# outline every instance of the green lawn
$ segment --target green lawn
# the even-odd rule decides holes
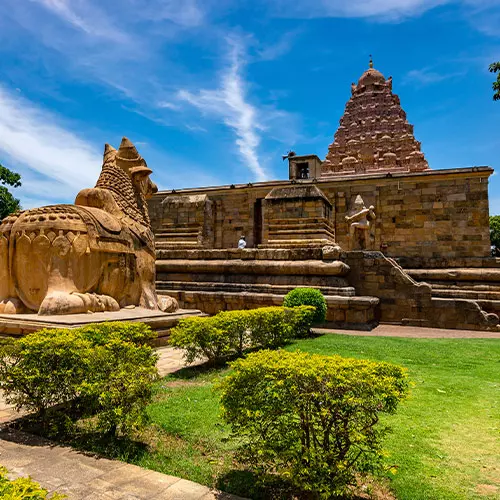
[[[410,398],[402,404],[396,415],[385,418],[395,431],[386,439],[387,463],[397,465],[398,473],[390,478],[390,486],[399,500],[500,498],[500,342],[496,340],[436,339],[414,339],[326,335],[313,339],[299,341],[286,348],[324,354],[334,354],[392,362],[408,367],[413,386]],[[148,408],[154,425],[143,437],[149,445],[148,450],[130,457],[129,461],[163,472],[249,496],[248,476],[237,470],[242,468],[234,460],[235,441],[230,438],[229,429],[220,421],[218,399],[212,385],[228,370],[183,370],[164,379],[159,386],[156,402]]]

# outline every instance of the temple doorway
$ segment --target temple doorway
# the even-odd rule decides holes
[[[263,228],[262,213],[262,198],[257,198],[254,204],[254,231],[253,235],[254,243],[254,247],[258,247],[262,242],[262,232]]]

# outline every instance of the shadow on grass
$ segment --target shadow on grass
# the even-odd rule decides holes
[[[275,476],[269,475],[263,476],[249,470],[231,470],[217,477],[216,488],[245,498],[250,498],[254,500],[265,500],[269,499],[276,500],[282,500],[296,498],[308,498],[303,496],[299,497],[293,487],[288,483]]]
[[[67,419],[59,413],[55,412],[42,423],[38,414],[30,414],[14,421],[0,431],[0,439],[33,446],[56,446],[71,447],[83,454],[108,458],[134,463],[149,453],[148,447],[145,443],[126,437],[89,431],[81,429],[69,428]]]

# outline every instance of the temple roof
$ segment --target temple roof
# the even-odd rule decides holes
[[[362,74],[357,83],[351,85],[351,97],[347,103],[333,142],[328,149],[328,153],[322,166],[322,176],[371,173],[388,171],[395,172],[421,171],[429,168],[424,156],[420,149],[420,143],[413,137],[413,126],[406,120],[406,114],[401,107],[399,97],[392,93],[392,77],[386,79],[381,72],[373,68],[373,63],[370,59],[370,67]]]

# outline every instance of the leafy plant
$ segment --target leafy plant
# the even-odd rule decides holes
[[[406,369],[390,364],[331,356],[312,355],[307,353],[263,350],[232,363],[233,371],[221,381],[223,419],[232,426],[233,433],[245,442],[241,454],[255,470],[261,473],[272,473],[290,482],[300,490],[313,492],[324,499],[345,493],[349,485],[355,484],[356,473],[373,471],[380,467],[382,456],[381,442],[386,430],[377,425],[380,413],[393,413],[408,391]]]
[[[496,100],[500,100],[500,62],[497,62],[490,64],[489,69],[490,72],[495,73],[499,73],[495,82],[493,82],[492,87],[494,91],[493,99]]]
[[[495,215],[497,216],[490,216],[489,220],[491,244],[497,247],[498,248],[500,248],[500,215]]]
[[[237,311],[225,311],[211,317],[202,317],[186,318],[180,321],[176,327],[172,329],[169,342],[172,346],[183,349],[186,362],[190,363],[197,359],[207,358],[209,362],[213,363],[224,360],[231,356],[241,356],[246,349],[276,348],[286,344],[295,336],[304,336],[310,329],[315,308],[308,306],[295,308],[271,307]]]
[[[285,296],[283,304],[286,307],[295,307],[305,305],[314,306],[316,309],[315,315],[313,321],[315,324],[324,322],[326,318],[327,306],[326,301],[320,290],[312,288],[300,287],[291,291]]]
[[[5,185],[10,186],[16,188],[21,186],[20,175],[8,169],[0,164],[0,184],[3,184],[4,186],[0,186],[0,220],[1,220],[10,214],[20,209],[20,203],[8,190]]]
[[[11,481],[7,476],[7,468],[0,466],[0,498],[7,500],[61,500],[68,497],[65,495],[54,493],[50,497],[48,491],[30,478],[21,477]]]
[[[156,361],[158,357],[147,343],[154,335],[150,328],[140,323],[103,323],[89,325],[76,329],[46,329],[4,344],[0,352],[0,388],[4,391],[7,401],[17,407],[38,412],[43,421],[47,422],[47,414],[56,415],[69,428],[79,419],[88,419],[94,431],[105,433],[126,433],[139,426],[145,421],[144,411],[152,396],[152,386],[157,377]]]

